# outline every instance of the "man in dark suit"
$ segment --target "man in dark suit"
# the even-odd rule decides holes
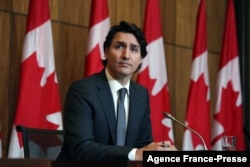
[[[104,43],[105,60],[103,62],[105,68],[102,71],[84,79],[74,82],[69,89],[65,100],[64,109],[64,121],[65,137],[61,152],[58,157],[58,160],[136,160],[142,160],[142,154],[144,150],[177,150],[169,141],[163,141],[168,147],[163,147],[162,142],[153,142],[150,115],[149,96],[146,88],[131,80],[132,75],[140,69],[143,59],[147,54],[146,48],[147,44],[144,34],[136,25],[122,21],[117,25],[111,27]],[[124,144],[118,144],[117,133],[122,130],[117,130],[117,122],[118,90],[121,88],[126,88],[124,105],[125,109],[125,139]]]

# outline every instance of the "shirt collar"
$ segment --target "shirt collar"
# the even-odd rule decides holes
[[[116,80],[112,77],[106,67],[105,72],[106,76],[110,87],[112,92],[113,93],[117,93],[118,90],[122,88],[126,88],[127,89],[127,93],[129,96],[129,92],[130,80],[129,81],[125,86],[122,85]]]

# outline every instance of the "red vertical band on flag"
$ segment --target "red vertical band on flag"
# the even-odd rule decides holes
[[[217,95],[216,106],[215,111],[213,117],[214,118],[213,122],[212,143],[212,149],[217,150],[221,150],[221,142],[222,136],[227,135],[231,135],[236,136],[236,150],[245,150],[245,145],[243,127],[243,119],[242,98],[240,78],[239,59],[237,43],[237,36],[235,15],[234,6],[234,0],[228,0],[227,12],[226,16],[223,41],[220,60],[219,69],[217,79]]]
[[[45,0],[46,1],[36,0],[38,1],[32,0],[31,0],[29,6],[29,11],[28,16],[26,29],[26,33],[27,33],[32,30],[38,27],[48,20],[50,19],[49,5],[49,1]],[[39,8],[34,7],[34,6],[38,6]]]
[[[23,157],[23,147],[21,134],[17,134],[15,128],[16,125],[22,125],[35,128],[48,129],[62,129],[62,121],[60,101],[59,91],[55,69],[54,54],[50,16],[49,11],[49,5],[48,0],[30,0],[28,16],[27,29],[25,37],[21,66],[20,81],[17,109],[15,117],[9,151],[9,157]]]
[[[192,63],[191,75],[189,89],[187,104],[186,119],[186,125],[198,132],[204,139],[207,148],[210,149],[210,99],[209,80],[208,76],[207,47],[207,40],[206,10],[205,6],[206,2],[205,0],[201,0],[199,5],[197,17],[195,38],[193,50]],[[201,150],[205,149],[201,140],[196,134],[192,133],[189,129],[185,129],[183,137],[183,150]]]
[[[98,72],[103,69],[102,61],[104,58],[103,44],[106,36],[110,27],[110,22],[109,18],[108,5],[107,0],[92,0],[89,27],[88,48],[87,55],[85,61],[85,65],[84,76],[86,77]]]
[[[92,0],[91,9],[90,19],[89,24],[89,28],[90,28],[106,19],[107,18],[109,17],[108,7],[108,3],[107,0]]]
[[[172,127],[172,121],[169,119],[163,117],[163,112],[170,112],[170,104],[168,88],[167,75],[164,47],[162,35],[160,14],[159,1],[157,0],[147,0],[144,22],[144,30],[145,34],[148,44],[148,55],[144,58],[141,70],[140,70],[137,78],[137,82],[144,86],[148,89],[150,96],[151,117],[152,123],[153,136],[155,141],[169,140],[174,142],[173,132]]]

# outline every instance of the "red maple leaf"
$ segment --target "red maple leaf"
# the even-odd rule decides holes
[[[22,125],[34,128],[49,129],[56,129],[60,126],[48,121],[46,117],[51,114],[61,111],[59,96],[59,92],[57,84],[55,81],[55,73],[53,73],[47,77],[46,84],[43,86],[41,86],[41,79],[44,72],[44,68],[39,67],[37,61],[37,56],[35,51],[32,55],[23,62],[21,68],[20,89],[18,101],[17,111],[15,121],[15,125]],[[22,141],[21,134],[18,134],[19,142],[22,146]]]
[[[195,83],[192,79],[190,85],[190,90],[188,98],[187,115],[188,126],[195,130],[196,131],[203,136],[207,146],[209,147],[210,139],[210,112],[209,99],[207,99],[208,90],[208,86],[205,83],[204,74],[202,74]],[[201,141],[199,137],[193,133],[192,134],[192,139],[194,146],[195,149],[198,144],[201,144]]]
[[[235,149],[244,149],[244,142],[243,131],[242,112],[242,104],[241,104],[237,106],[237,100],[239,97],[239,92],[234,91],[233,86],[231,81],[229,81],[226,87],[222,89],[222,93],[221,100],[220,109],[219,111],[214,117],[217,121],[221,123],[224,128],[224,132],[219,136],[217,136],[217,141],[221,136],[226,135],[232,135],[236,136],[237,140],[237,147],[239,147]]]
[[[169,112],[170,110],[170,108],[168,104],[169,102],[169,97],[167,93],[167,85],[164,85],[161,91],[159,91],[159,93],[153,96],[154,95],[150,94],[150,99],[151,117],[152,125],[154,141],[162,141],[167,139],[168,138],[167,134],[169,133],[170,129],[162,124],[162,120],[164,119],[163,112]],[[150,79],[149,74],[148,68],[147,68],[142,72],[140,73],[139,77],[139,83],[144,86],[148,89],[149,93],[151,93],[156,81],[155,79]]]
[[[99,47],[99,44],[97,44],[91,51],[87,56],[86,59],[85,67],[88,67],[86,68],[85,69],[85,77],[88,76],[92,75],[93,74],[102,70],[103,69],[102,60],[100,55],[101,55]]]
[[[225,134],[232,135],[230,131],[230,129],[234,129],[236,118],[241,109],[241,105],[237,107],[236,104],[237,99],[239,95],[239,92],[235,92],[233,89],[231,80],[227,85],[225,89],[224,87],[222,90],[221,107],[217,117],[219,122],[220,122],[224,125],[225,131],[224,135]]]

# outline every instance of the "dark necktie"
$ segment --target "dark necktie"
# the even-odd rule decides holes
[[[119,91],[119,97],[117,109],[117,145],[124,146],[125,141],[126,129],[126,119],[124,103],[125,96],[126,92],[126,88],[121,88]]]

